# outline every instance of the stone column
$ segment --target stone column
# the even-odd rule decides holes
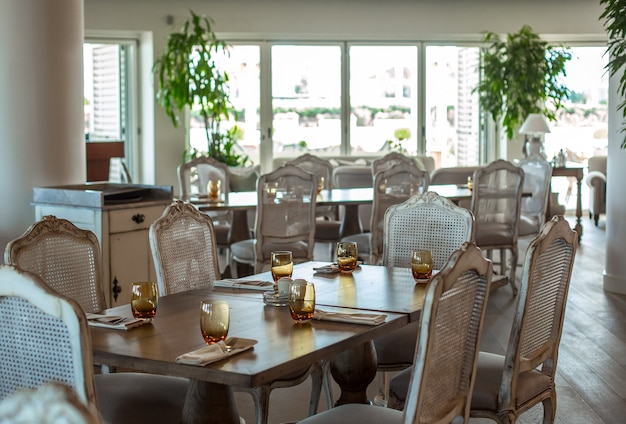
[[[83,183],[86,179],[86,166],[83,121],[83,62],[84,0],[1,0],[0,5],[0,195],[0,248],[3,252],[7,242],[23,233],[34,221],[35,213],[32,204],[32,190],[34,186]]]

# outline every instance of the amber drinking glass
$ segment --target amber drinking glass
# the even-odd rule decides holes
[[[156,313],[158,300],[158,290],[155,282],[134,282],[131,287],[131,308],[134,318],[141,318],[150,320],[154,318]]]
[[[336,254],[338,267],[341,273],[351,273],[356,268],[357,264],[358,253],[357,244],[354,242],[338,242],[337,247]]]
[[[319,195],[324,188],[324,177],[319,177],[318,179],[317,194]]]
[[[207,186],[207,190],[209,194],[209,199],[214,200],[219,200],[221,192],[221,180],[209,180]]]
[[[315,289],[313,283],[298,279],[293,281],[290,285],[289,292],[289,307],[292,319],[297,323],[303,323],[308,321],[313,318],[315,307]]]
[[[293,272],[293,266],[292,251],[275,251],[271,253],[271,272],[274,282],[277,283],[280,278],[285,277],[291,277]]]
[[[429,250],[414,250],[411,259],[411,263],[412,273],[415,280],[422,280],[429,279],[432,275],[432,252]]]
[[[226,339],[229,329],[229,323],[230,319],[229,314],[229,306],[226,300],[204,300],[201,302],[200,321],[200,327],[203,338],[207,344],[213,344]]]

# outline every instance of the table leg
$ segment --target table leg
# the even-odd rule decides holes
[[[375,379],[377,370],[377,360],[376,353],[373,341],[370,341],[349,349],[334,357],[330,362],[330,370],[333,377],[341,389],[341,394],[334,406],[350,403],[370,404],[366,392],[369,385]]]
[[[234,209],[233,212],[233,222],[232,222],[230,238],[231,242],[232,243],[243,240],[249,239],[250,235],[248,219],[248,211],[244,209]]]
[[[583,231],[581,222],[582,208],[581,190],[582,186],[582,178],[577,178],[577,197],[576,214],[577,220],[576,224],[574,228],[578,234],[579,243],[582,237]]]
[[[340,233],[341,237],[343,237],[355,234],[361,233],[362,231],[360,224],[359,217],[358,205],[349,204],[345,205],[344,214],[340,227]]]
[[[183,410],[182,423],[185,424],[200,423],[207,424],[211,423],[218,424],[224,423],[239,424],[240,420],[237,405],[232,391],[230,387],[225,385],[190,379]]]

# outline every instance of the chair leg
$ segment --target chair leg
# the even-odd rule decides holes
[[[509,281],[511,285],[513,291],[513,295],[516,296],[518,291],[516,284],[516,280],[515,280],[518,257],[517,250],[515,249],[511,249],[511,266],[509,278]]]
[[[323,360],[321,364],[323,375],[323,386],[328,407],[330,410],[334,405],[334,400],[331,381],[332,377],[330,371],[330,360]]]

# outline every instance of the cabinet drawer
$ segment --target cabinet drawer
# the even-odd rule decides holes
[[[164,210],[166,205],[137,208],[109,211],[109,229],[110,233],[118,233],[137,230],[148,229],[153,221],[160,217]]]

